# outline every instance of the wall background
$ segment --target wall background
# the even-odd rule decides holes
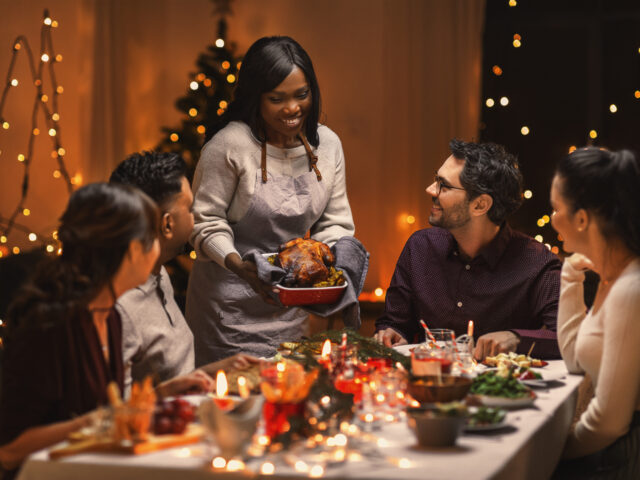
[[[254,40],[264,35],[287,34],[300,42],[313,59],[323,96],[324,121],[341,137],[347,161],[348,190],[356,224],[356,235],[371,252],[371,264],[365,290],[387,286],[401,248],[412,231],[425,227],[430,200],[423,191],[447,155],[449,138],[478,139],[484,0],[323,0],[235,0],[227,37],[243,53]],[[130,152],[151,148],[160,140],[160,127],[178,124],[181,115],[172,104],[185,91],[198,53],[215,40],[217,25],[210,0],[98,0],[16,1],[0,0],[0,78],[4,78],[15,36],[25,33],[35,51],[39,48],[39,31],[45,6],[59,25],[52,35],[55,48],[64,58],[55,68],[64,93],[60,98],[61,132],[70,174],[80,173],[84,182],[105,180],[114,166]],[[21,83],[10,95],[3,116],[11,122],[10,130],[0,130],[0,215],[8,217],[18,200],[23,167],[15,158],[26,149],[34,91],[30,84],[25,58],[19,58],[16,76]],[[41,235],[51,235],[68,198],[64,184],[51,176],[56,164],[50,157],[51,142],[42,134],[37,138],[28,203],[32,215],[20,218],[21,223]],[[32,246],[23,232],[13,231],[5,247],[19,246],[24,252]],[[406,223],[407,215],[415,216],[415,224]]]

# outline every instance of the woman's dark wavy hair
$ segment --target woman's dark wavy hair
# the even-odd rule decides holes
[[[449,145],[451,152],[456,159],[465,160],[464,166],[460,176],[460,181],[467,193],[468,199],[472,200],[482,194],[487,194],[492,197],[493,203],[488,213],[488,217],[493,223],[500,225],[513,213],[519,208],[523,200],[523,179],[517,159],[514,155],[508,153],[502,146],[492,143],[484,143],[480,144],[453,139]]]
[[[582,208],[596,216],[603,234],[607,237],[614,236],[622,240],[629,249],[637,255],[640,255],[640,161],[630,150],[611,151],[595,147],[586,147],[574,151],[560,160],[555,173],[559,177],[561,194],[573,213]]]
[[[319,88],[312,62],[305,50],[292,38],[285,36],[262,37],[252,44],[243,59],[238,80],[234,93],[234,99],[229,106],[227,111],[218,125],[207,132],[206,141],[232,121],[241,121],[247,124],[256,138],[263,142],[265,138],[263,123],[260,113],[260,105],[261,95],[274,89],[289,75],[295,65],[303,71],[309,84],[311,95],[312,105],[304,124],[304,131],[309,143],[317,147],[319,143],[319,139],[317,131],[321,107],[321,100]]]
[[[113,291],[111,283],[125,256],[132,240],[139,240],[147,249],[151,248],[159,230],[159,216],[157,206],[145,193],[131,186],[95,183],[81,188],[72,194],[67,207],[60,220],[58,238],[62,245],[62,254],[42,264],[32,279],[22,290],[10,307],[7,315],[9,333],[21,323],[31,320],[42,326],[73,315],[80,310],[85,309],[91,300],[106,286]]]

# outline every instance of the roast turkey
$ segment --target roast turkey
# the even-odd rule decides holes
[[[282,282],[285,286],[292,287],[310,287],[317,283],[322,282],[327,280],[330,274],[330,267],[334,265],[335,261],[335,257],[328,246],[321,242],[312,239],[296,238],[279,246],[277,258],[279,265],[288,273]]]

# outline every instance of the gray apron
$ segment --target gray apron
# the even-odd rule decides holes
[[[299,308],[287,308],[268,304],[241,278],[212,261],[196,261],[190,276],[187,295],[186,319],[194,335],[195,359],[197,367],[241,352],[264,357],[272,356],[280,343],[298,339],[307,332],[308,314]],[[271,175],[266,173],[269,181],[263,182],[261,170],[256,171],[255,193],[248,211],[241,220],[231,226],[234,236],[234,244],[241,256],[253,248],[268,252],[276,252],[279,245],[293,238],[302,236],[320,219],[328,201],[328,196],[324,185],[313,170],[296,177]],[[311,150],[306,151],[311,158]]]

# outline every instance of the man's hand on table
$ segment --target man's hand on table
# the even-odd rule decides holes
[[[483,361],[486,356],[494,356],[500,353],[505,352],[515,351],[520,341],[519,337],[514,333],[510,331],[499,331],[486,334],[478,338],[474,353],[474,358],[479,362]]]
[[[388,329],[380,330],[374,334],[374,338],[379,342],[388,347],[408,344],[404,337],[394,330],[390,328],[386,328]]]
[[[156,388],[156,394],[161,397],[171,396],[190,393],[205,393],[213,391],[215,387],[215,380],[201,369],[197,369],[192,372],[171,379],[161,383]]]

